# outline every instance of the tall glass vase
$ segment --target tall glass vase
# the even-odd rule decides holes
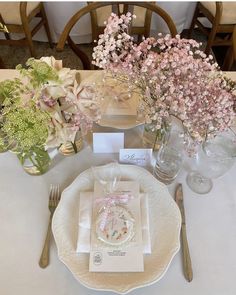
[[[183,159],[184,141],[184,132],[177,130],[171,130],[169,134],[168,139],[164,142],[162,144],[157,154],[156,163],[154,169],[154,175],[157,179],[166,184],[173,182],[182,166]]]
[[[154,123],[146,124],[144,126],[142,141],[143,139],[143,146],[146,148],[150,148],[154,150],[152,151],[158,151],[160,148],[168,139],[171,128],[171,126],[170,122],[166,121],[163,124],[161,129],[156,130],[155,125]]]

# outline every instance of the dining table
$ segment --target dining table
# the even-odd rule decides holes
[[[84,295],[115,294],[111,291],[100,291],[89,289],[76,280],[72,273],[58,258],[57,247],[53,238],[51,240],[49,266],[43,269],[38,264],[44,242],[49,220],[48,199],[51,184],[59,184],[62,191],[71,184],[80,173],[92,166],[103,165],[115,160],[119,161],[119,153],[94,153],[92,146],[92,132],[85,139],[83,150],[71,156],[56,155],[48,172],[38,176],[31,176],[24,171],[16,155],[9,151],[0,154],[0,295]],[[186,184],[186,176],[190,168],[186,165],[182,168],[174,182],[168,186],[169,193],[173,198],[175,189],[178,183],[182,183],[183,188],[187,233],[193,272],[193,280],[189,283],[184,276],[181,250],[175,255],[163,277],[153,284],[133,290],[129,294],[138,295],[145,294],[154,295],[200,295],[236,295],[236,289],[236,181],[236,164],[222,176],[213,181],[213,188],[208,194],[200,195],[193,192]],[[125,148],[141,148],[143,125],[120,131],[125,133]],[[18,76],[18,71],[10,69],[2,69],[0,73],[0,81],[13,78]],[[116,129],[95,124],[93,131],[100,132],[116,132]],[[82,80],[95,72],[80,70]],[[236,80],[236,72],[225,72],[227,76]],[[149,169],[151,174],[153,169]]]

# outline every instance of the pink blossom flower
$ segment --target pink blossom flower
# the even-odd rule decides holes
[[[132,18],[131,14],[123,15],[120,18],[113,13],[108,20],[104,34],[100,35],[99,45],[94,48],[93,59],[93,63],[97,66],[122,77],[128,77],[128,80],[140,90],[142,94],[142,98],[140,106],[140,110],[146,119],[147,124],[151,122],[156,124],[156,129],[162,128],[163,121],[172,116],[179,118],[190,135],[194,138],[196,142],[202,142],[209,133],[213,135],[230,127],[235,117],[236,96],[233,92],[236,88],[234,83],[226,79],[218,69],[218,65],[213,62],[213,57],[207,55],[198,48],[202,45],[194,40],[181,39],[179,35],[172,39],[170,35],[163,36],[160,34],[158,39],[152,38],[145,39],[138,45],[134,43],[132,38],[128,34],[128,28]]]

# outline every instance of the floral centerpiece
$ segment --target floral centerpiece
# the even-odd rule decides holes
[[[114,14],[111,14],[103,34],[99,38],[97,46],[94,48],[93,57],[95,65],[106,70],[114,75],[119,79],[128,82],[133,87],[133,91],[138,91],[141,96],[139,110],[145,117],[146,123],[151,123],[151,128],[161,135],[165,133],[163,131],[172,117],[176,117],[181,121],[183,126],[195,143],[202,143],[208,135],[213,135],[230,127],[235,116],[235,100],[236,96],[233,92],[236,88],[234,82],[226,78],[219,70],[218,66],[213,60],[213,56],[207,56],[200,49],[201,44],[194,40],[182,39],[178,35],[173,39],[169,34],[163,37],[160,33],[158,39],[152,38],[146,38],[139,44],[135,44],[134,39],[128,33],[129,26],[133,16],[129,13],[120,17]]]
[[[78,131],[85,135],[92,127],[93,122],[99,118],[99,109],[95,100],[91,94],[92,89],[80,86],[79,79],[79,75],[77,71],[62,67],[61,61],[56,61],[53,57],[36,60],[32,58],[27,61],[25,68],[20,65],[16,67],[21,72],[22,79],[7,80],[0,83],[0,99],[1,107],[0,128],[2,136],[0,138],[0,147],[4,147],[15,151],[23,164],[26,159],[33,163],[38,173],[44,173],[47,167],[50,159],[48,154],[48,150],[70,142],[76,153],[78,148],[75,142]]]

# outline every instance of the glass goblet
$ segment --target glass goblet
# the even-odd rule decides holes
[[[195,162],[196,166],[196,170],[191,171],[187,176],[186,180],[189,187],[195,192],[199,194],[206,194],[210,192],[213,186],[212,179],[218,178],[224,174],[233,166],[236,154],[236,147],[235,136],[232,137],[227,131],[217,136],[213,139],[206,141],[199,149],[196,155]]]

